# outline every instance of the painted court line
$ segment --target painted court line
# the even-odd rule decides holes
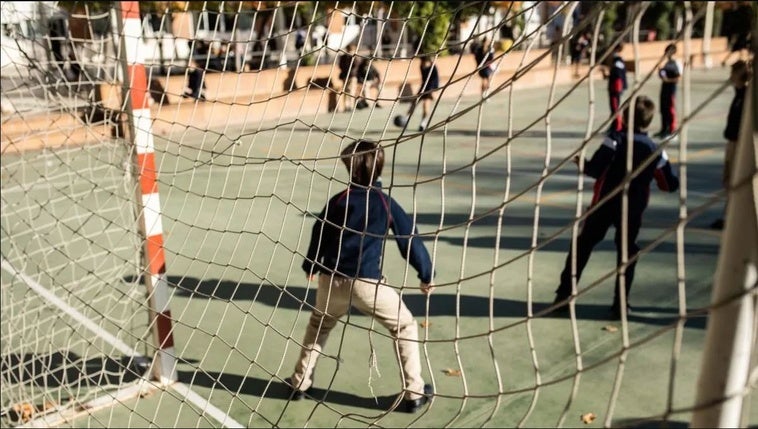
[[[122,341],[97,325],[80,312],[68,304],[29,276],[15,269],[12,264],[4,258],[0,262],[0,267],[12,275],[20,279],[31,289],[44,298],[49,305],[55,306],[108,343],[112,345],[123,354],[127,356],[142,357],[142,355]],[[142,393],[145,389],[144,385],[149,383],[144,379],[137,385],[122,389],[107,397],[92,400],[82,406],[82,410],[77,412],[73,410],[69,413],[60,412],[35,419],[27,423],[26,427],[49,427],[54,426],[51,417],[66,421],[88,412],[119,402]],[[245,427],[183,384],[178,382],[171,386],[191,403],[221,423],[224,427],[235,428],[241,428]]]

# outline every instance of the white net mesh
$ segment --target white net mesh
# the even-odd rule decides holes
[[[731,97],[726,71],[701,67],[708,56],[726,54],[726,40],[711,32],[703,2],[675,4],[603,2],[141,2],[141,35],[119,22],[128,2],[2,2],[2,409],[4,425],[138,426],[375,426],[408,427],[541,426],[687,424],[692,411],[720,234],[701,227],[723,209],[721,133]],[[299,355],[319,284],[301,270],[320,210],[350,182],[339,152],[360,138],[379,142],[385,149],[384,192],[404,208],[432,257],[436,290],[428,296],[420,292],[416,272],[395,249],[391,229],[381,255],[384,283],[399,294],[419,324],[422,376],[436,391],[431,403],[412,415],[403,412],[402,382],[392,334],[377,319],[353,310],[339,320],[321,354],[312,389],[304,400],[292,401],[287,383]],[[572,162],[575,156],[590,159],[615,119],[606,106],[608,81],[602,75],[620,44],[629,86],[620,99],[620,110],[645,95],[657,102],[653,128],[659,125],[659,68],[666,63],[665,46],[675,42],[682,75],[674,108],[679,123],[672,138],[661,139],[651,162],[665,149],[678,172],[682,187],[673,195],[652,191],[639,238],[640,262],[629,301],[635,309],[619,321],[608,317],[616,273],[635,257],[616,254],[610,234],[596,249],[562,317],[552,305],[562,268],[589,213],[593,185]],[[142,261],[150,246],[138,223],[157,208],[143,202],[146,171],[135,168],[139,153],[130,126],[153,135],[170,316],[178,381],[164,386],[153,377],[161,330],[141,280],[151,273]],[[147,68],[151,120],[147,129],[130,115],[135,82],[122,83],[130,45]],[[424,58],[436,67],[440,88],[420,71]],[[756,424],[756,407],[746,407],[743,422]],[[420,88],[426,84],[432,97],[426,103]],[[742,392],[748,403],[753,385]]]

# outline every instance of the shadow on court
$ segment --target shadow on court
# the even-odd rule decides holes
[[[201,297],[226,301],[248,300],[274,307],[295,310],[302,309],[308,312],[315,304],[315,290],[299,286],[287,286],[285,290],[276,286],[218,280],[201,281],[195,278],[168,277],[169,284],[175,287],[177,295]],[[429,317],[453,316],[457,313],[462,317],[479,317],[518,318],[525,319],[527,315],[527,302],[503,298],[493,298],[493,315],[489,311],[489,297],[435,293],[430,296]],[[629,322],[666,326],[675,324],[678,319],[676,308],[645,307],[634,306],[635,311],[627,317]],[[609,305],[587,304],[579,302],[575,304],[577,318],[584,320],[610,320]],[[425,314],[426,296],[419,294],[404,294],[403,300],[412,313],[418,318]],[[531,311],[540,318],[564,318],[568,320],[568,316],[546,312],[552,303],[533,302]],[[684,325],[689,328],[705,329],[706,318],[698,315],[688,319]],[[360,314],[357,310],[353,309],[353,314]]]
[[[222,388],[226,391],[268,398],[289,400],[289,390],[285,383],[272,380],[234,374],[201,371],[193,372],[179,371],[178,375],[179,381],[194,386],[201,386],[209,388]],[[389,410],[394,407],[399,395],[392,395],[378,396],[376,400],[372,397],[363,397],[338,391],[319,388],[313,386],[304,399],[369,409]]]

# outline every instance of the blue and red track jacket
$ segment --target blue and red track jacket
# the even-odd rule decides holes
[[[608,90],[610,94],[619,95],[625,90],[627,89],[626,66],[623,60],[619,55],[615,55],[611,61],[608,79]]]
[[[635,132],[632,150],[632,171],[636,171],[643,163],[651,157],[656,158],[642,169],[630,183],[628,194],[629,211],[635,213],[641,213],[647,206],[649,199],[650,185],[654,178],[659,189],[668,192],[676,192],[679,187],[679,178],[669,161],[665,150],[658,155],[654,155],[658,145],[644,132]],[[596,179],[592,204],[596,203],[621,185],[627,173],[626,164],[628,141],[627,130],[623,130],[609,133],[590,160],[586,160],[584,166],[585,174]],[[608,202],[621,204],[622,191],[618,191]]]
[[[431,260],[428,252],[411,219],[398,203],[382,191],[380,182],[376,182],[369,188],[353,185],[332,197],[319,215],[313,227],[310,244],[302,268],[309,275],[316,273],[335,274],[345,277],[378,279],[382,278],[381,263],[383,243],[391,228],[401,254],[417,272],[420,280],[427,283],[431,282],[433,277]]]

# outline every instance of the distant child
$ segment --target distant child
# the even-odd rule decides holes
[[[608,65],[602,69],[604,77],[608,79],[608,89],[611,114],[614,119],[611,124],[610,131],[619,131],[622,127],[622,120],[621,116],[618,112],[621,101],[622,92],[627,89],[626,66],[624,61],[620,54],[623,48],[622,42],[620,42],[614,49],[614,54]]]
[[[574,78],[580,77],[579,68],[583,58],[585,57],[590,45],[591,38],[591,34],[588,32],[581,32],[578,36],[572,45],[571,50],[571,61],[574,67]]]
[[[391,228],[401,254],[418,273],[421,292],[431,294],[433,276],[431,259],[411,219],[397,202],[382,191],[380,179],[384,163],[384,150],[378,143],[360,140],[342,150],[341,157],[350,175],[350,181],[347,189],[333,196],[319,215],[313,227],[310,244],[302,267],[309,279],[319,274],[316,301],[303,341],[300,355],[291,378],[284,381],[289,383],[291,400],[301,400],[313,384],[313,372],[331,331],[352,305],[387,328],[395,340],[397,354],[404,382],[404,398],[400,409],[411,414],[427,403],[433,392],[432,386],[424,383],[421,372],[417,322],[395,289],[385,284],[381,271],[384,242]],[[352,354],[354,350],[348,348],[346,353]]]
[[[422,117],[418,131],[424,131],[428,124],[432,103],[435,97],[434,93],[439,87],[439,75],[437,67],[432,62],[431,58],[424,56],[421,60],[420,66],[421,78],[421,85],[418,93],[419,99],[422,104]],[[409,109],[408,117],[410,117],[416,103]]]
[[[355,106],[359,109],[368,107],[367,98],[375,100],[375,108],[381,108],[378,102],[379,93],[379,89],[381,85],[381,75],[375,66],[371,62],[369,58],[364,58],[359,61],[357,76],[357,81],[360,86],[358,101]],[[374,90],[376,91],[376,95],[372,98],[370,93]]]
[[[615,240],[617,252],[617,265],[621,266],[622,250],[622,193],[620,189],[603,204],[599,202],[622,185],[624,179],[627,175],[626,165],[628,145],[627,129],[629,107],[623,114],[624,123],[621,131],[609,133],[590,160],[584,163],[584,173],[596,179],[591,207],[596,208],[585,220],[576,242],[576,280],[577,284],[595,246],[603,240],[609,228],[613,225],[616,229]],[[657,146],[648,136],[646,131],[652,121],[655,111],[654,102],[645,96],[638,96],[634,108],[634,135],[632,143],[633,171],[637,170],[646,161],[652,157],[656,160],[647,164],[629,184],[628,192],[627,229],[627,246],[628,264],[624,274],[627,303],[633,279],[636,262],[635,258],[639,250],[636,242],[641,225],[643,215],[648,203],[651,180],[655,179],[660,190],[674,192],[679,188],[679,180],[669,161],[665,150],[655,156]],[[556,293],[554,304],[562,303],[572,295],[572,253],[569,251]],[[611,308],[612,318],[621,318],[620,285],[620,274],[617,274],[614,300]],[[560,307],[564,312],[568,307]]]
[[[355,52],[356,48],[354,44],[349,44],[346,48],[346,52],[340,55],[338,60],[339,72],[339,78],[342,82],[342,90],[338,97],[342,100],[343,107],[342,111],[348,111],[352,109],[355,88],[357,75],[357,62],[355,59]]]
[[[729,109],[726,126],[723,135],[727,142],[725,150],[724,169],[723,171],[722,182],[725,189],[729,188],[734,156],[736,151],[736,147],[739,137],[742,114],[747,85],[751,78],[751,71],[748,63],[742,60],[739,60],[731,65],[730,80],[735,90],[735,94]],[[710,226],[714,229],[723,229],[724,220],[723,217],[713,222]]]
[[[661,131],[654,136],[662,139],[666,139],[671,137],[675,133],[677,124],[676,119],[676,109],[675,104],[677,85],[681,77],[682,69],[680,65],[673,57],[677,51],[676,45],[672,43],[665,48],[665,54],[667,57],[667,62],[663,67],[659,69],[659,76],[662,81],[660,93],[660,109],[662,126]]]
[[[481,94],[483,98],[487,95],[490,85],[490,79],[494,71],[492,63],[494,58],[494,51],[491,43],[488,38],[484,37],[482,44],[477,46],[474,52],[474,55],[478,70],[478,74],[481,79]]]

